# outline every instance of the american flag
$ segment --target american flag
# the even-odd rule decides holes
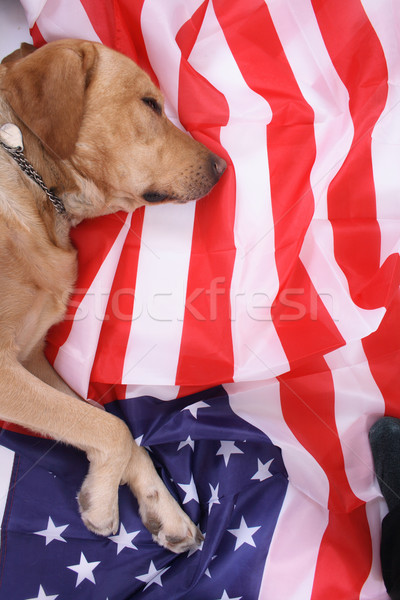
[[[228,169],[210,196],[196,203],[154,207],[84,222],[71,233],[79,252],[79,277],[66,320],[49,334],[48,359],[77,392],[127,420],[137,441],[148,448],[163,479],[206,536],[201,549],[178,557],[154,545],[138,518],[134,499],[123,486],[120,493],[121,523],[118,535],[103,539],[88,532],[79,520],[75,498],[88,464],[79,451],[26,435],[11,426],[2,434],[0,600],[92,599],[289,600],[386,600],[379,559],[380,525],[386,509],[374,477],[367,432],[381,414],[399,416],[400,362],[400,199],[400,10],[389,0],[22,0],[35,45],[63,37],[77,37],[100,41],[129,55],[147,71],[164,92],[168,117],[227,160]]]

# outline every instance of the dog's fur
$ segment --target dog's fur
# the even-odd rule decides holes
[[[86,452],[90,467],[78,497],[82,520],[96,534],[107,535],[118,530],[118,486],[126,481],[138,500],[141,517],[157,543],[177,553],[200,544],[201,534],[164,487],[144,449],[137,446],[123,421],[77,397],[49,365],[43,354],[44,340],[49,327],[62,319],[76,278],[76,253],[69,240],[69,228],[84,219],[163,201],[185,202],[204,196],[218,180],[226,166],[224,161],[174,126],[164,115],[162,96],[146,74],[128,58],[99,44],[78,40],[64,40],[50,43],[36,51],[26,45],[5,60],[0,67],[0,125],[14,122],[22,131],[26,157],[47,184],[64,202],[68,216],[59,215],[38,185],[26,176],[11,157],[0,146],[0,418],[77,447]]]

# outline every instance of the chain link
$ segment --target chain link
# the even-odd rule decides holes
[[[46,194],[58,213],[64,215],[66,214],[66,210],[62,200],[48,189],[39,173],[34,168],[25,157],[21,148],[12,148],[0,140],[0,144],[6,151],[17,163],[20,167]]]

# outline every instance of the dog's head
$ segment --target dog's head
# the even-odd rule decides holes
[[[93,182],[102,193],[106,203],[104,210],[96,206],[97,214],[123,209],[131,210],[143,204],[171,201],[184,202],[205,196],[219,179],[226,167],[225,161],[173,125],[165,116],[162,95],[144,71],[128,58],[100,44],[79,40],[61,40],[47,44],[34,52],[26,45],[5,61],[6,70],[1,86],[4,97],[22,124],[30,130],[53,160],[60,161],[74,172],[75,179]]]

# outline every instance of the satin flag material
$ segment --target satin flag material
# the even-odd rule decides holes
[[[30,541],[38,566],[36,579],[17,597],[136,598],[170,598],[293,600],[385,600],[379,561],[380,521],[386,510],[374,478],[367,436],[369,427],[383,413],[400,416],[398,393],[400,381],[399,246],[400,186],[399,19],[393,2],[366,0],[234,0],[47,1],[23,0],[35,45],[67,36],[98,40],[127,54],[144,67],[165,94],[167,116],[228,161],[228,170],[210,196],[194,204],[153,207],[83,223],[71,234],[79,252],[79,277],[66,320],[49,334],[48,358],[75,390],[123,416],[152,453],[167,482],[207,535],[203,549],[185,560],[151,547],[136,518],[135,503],[123,492],[122,538],[140,531],[116,557],[115,541],[88,537],[79,523],[73,498],[85,471],[83,457],[75,471],[57,446],[63,468],[46,462],[44,443],[4,430],[5,489],[11,484],[4,510],[2,552],[4,587],[8,577],[21,578],[10,543],[14,534]],[[115,570],[118,556],[130,565],[108,589],[103,569]],[[41,523],[16,522],[29,497]],[[58,499],[38,483],[50,471],[60,486]],[[64,542],[36,534],[66,525]],[[53,547],[61,564],[48,568],[48,553]],[[40,469],[28,493],[22,483]],[[210,522],[218,510],[225,511],[215,527]],[[57,588],[54,572],[62,572],[64,580]],[[23,480],[16,473],[17,461],[23,462]]]

